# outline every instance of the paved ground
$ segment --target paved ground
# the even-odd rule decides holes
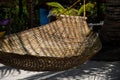
[[[118,62],[106,62],[92,61],[88,61],[88,62],[74,69],[69,70],[65,71],[57,72],[33,72],[21,70],[19,70],[5,66],[1,64],[0,65],[0,80],[120,80],[120,64],[119,60]]]

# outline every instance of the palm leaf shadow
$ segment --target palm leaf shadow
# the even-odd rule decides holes
[[[17,71],[19,74],[21,73],[19,69],[17,69],[10,67],[6,66],[2,65],[4,66],[0,66],[0,78],[6,77],[12,74]]]
[[[75,80],[73,79],[83,79],[88,78],[88,80],[90,79],[91,80],[99,80],[104,79],[108,80],[109,79],[116,80],[120,80],[119,73],[120,75],[120,68],[119,70],[120,65],[119,62],[106,62],[106,64],[102,62],[99,62],[93,61],[93,63],[89,62],[80,66],[81,67],[77,67],[77,68],[65,71],[57,72],[46,72],[35,75],[33,75],[29,77],[22,79],[20,80],[62,80],[60,79],[64,80],[63,79],[67,80],[71,79]],[[97,65],[94,65],[95,64]]]

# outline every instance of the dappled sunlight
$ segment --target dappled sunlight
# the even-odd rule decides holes
[[[9,77],[9,75],[13,75],[16,76],[22,73],[20,71],[19,69],[16,69],[2,65],[0,63],[0,79],[7,77]]]
[[[34,72],[26,71],[14,68],[5,66],[1,64],[0,65],[0,80],[18,80],[18,79],[27,77],[40,73],[44,73],[42,72]]]
[[[0,79],[5,80],[11,79],[12,80],[19,80],[17,79],[22,80],[118,80],[120,79],[119,74],[120,76],[120,71],[119,66],[120,68],[120,62],[103,62],[93,61],[89,61],[84,64],[80,65],[80,66],[73,69],[68,70],[64,71],[55,72],[51,71],[37,72],[28,71],[20,70],[13,68],[5,66],[1,64],[0,67]]]
[[[41,74],[33,75],[27,78],[23,78],[26,79],[33,79],[42,80],[40,79],[47,80],[77,80],[75,79],[80,80],[119,80],[120,77],[119,76],[120,72],[119,67],[120,67],[119,62],[102,62],[90,61],[82,65],[81,66],[74,69],[66,70],[68,71],[54,72],[45,72]]]

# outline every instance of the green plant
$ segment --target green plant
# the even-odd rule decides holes
[[[77,15],[78,11],[77,9],[73,8],[72,8],[68,10],[66,10],[68,9],[64,7],[64,6],[57,2],[48,2],[47,5],[51,7],[52,7],[52,13],[55,15],[61,14],[70,15]]]
[[[82,14],[84,11],[84,5],[80,6],[80,8],[78,9],[72,8],[68,10],[68,7],[65,8],[64,6],[57,2],[48,2],[47,5],[51,7],[52,7],[52,13],[55,15],[61,14],[70,15],[82,15]],[[95,3],[92,3],[90,2],[85,5],[86,7],[86,12],[90,12],[90,15],[93,14],[94,10],[93,10],[95,6]]]
[[[88,2],[90,3],[86,3],[85,7],[85,11],[90,13],[90,15],[92,15],[94,11],[94,8],[96,3],[94,3]],[[84,9],[84,5],[82,5],[78,11],[78,15],[83,15]]]

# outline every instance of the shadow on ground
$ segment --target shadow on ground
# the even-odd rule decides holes
[[[120,80],[120,68],[119,70],[120,66],[120,62],[100,62],[92,61],[88,61],[88,62],[76,68],[65,71],[55,72],[43,72],[39,73],[39,71],[37,74],[33,74],[31,75],[20,79],[20,78],[19,79],[15,78],[18,80]],[[4,66],[3,66],[1,67],[0,68],[0,79],[2,79],[2,77],[8,77],[10,79],[12,77],[19,77],[19,76],[20,75],[15,76],[15,75],[12,76],[8,76],[16,73],[19,73],[21,76],[25,76],[25,72],[24,74],[23,70],[19,70],[12,68]],[[32,72],[28,72],[28,74],[30,73]]]

